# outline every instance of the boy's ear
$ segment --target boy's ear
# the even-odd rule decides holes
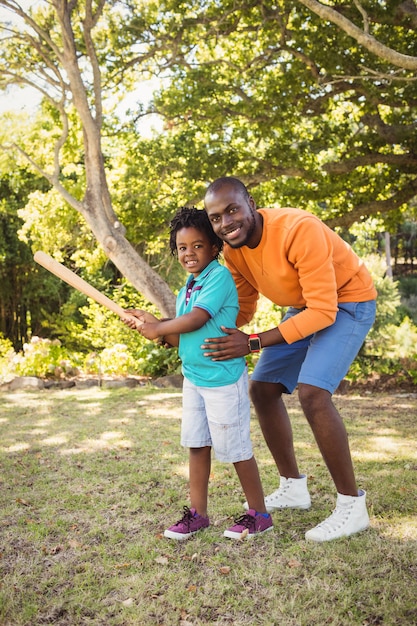
[[[216,244],[212,244],[212,250],[213,258],[216,258],[219,254],[220,251],[218,246]]]

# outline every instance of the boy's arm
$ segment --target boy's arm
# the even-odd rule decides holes
[[[164,341],[172,345],[178,345],[178,336],[185,333],[191,332],[200,328],[210,319],[210,314],[204,309],[198,307],[194,307],[191,312],[185,314],[170,320],[160,321],[152,323],[143,323],[138,330],[144,336],[149,339],[155,339],[159,337],[163,337]],[[172,343],[174,339],[177,339],[176,343]]]

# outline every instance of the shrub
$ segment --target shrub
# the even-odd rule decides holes
[[[54,377],[60,377],[68,375],[73,375],[78,372],[78,367],[81,363],[81,358],[79,354],[75,353],[69,354],[65,348],[63,348],[59,340],[54,340],[44,339],[34,336],[29,343],[25,343],[23,347],[23,351],[14,355],[11,365],[13,373],[23,376]]]

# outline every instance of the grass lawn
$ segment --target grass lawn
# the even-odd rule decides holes
[[[335,504],[334,488],[295,397],[288,398],[300,467],[308,476],[313,505],[309,511],[274,512],[274,531],[251,541],[234,541],[223,538],[223,531],[242,510],[243,495],[232,466],[213,461],[210,488],[211,527],[187,542],[174,542],[163,537],[163,530],[181,516],[183,505],[188,504],[187,479],[188,452],[179,445],[181,394],[178,390],[145,387],[119,390],[98,389],[0,393],[0,625],[5,626],[71,625],[132,626],[250,625],[317,626],[417,625],[417,398],[405,395],[335,396],[335,402],[344,417],[350,440],[358,482],[367,492],[372,528],[357,536],[324,544],[305,542],[304,532],[329,515]],[[252,429],[255,451],[266,493],[278,487],[276,472],[254,416]]]

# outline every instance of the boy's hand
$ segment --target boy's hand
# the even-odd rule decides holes
[[[140,330],[144,322],[148,322],[153,323],[159,321],[154,315],[146,311],[138,309],[127,309],[126,311],[129,315],[134,317],[137,320],[131,318],[123,320],[126,325],[133,329]]]

